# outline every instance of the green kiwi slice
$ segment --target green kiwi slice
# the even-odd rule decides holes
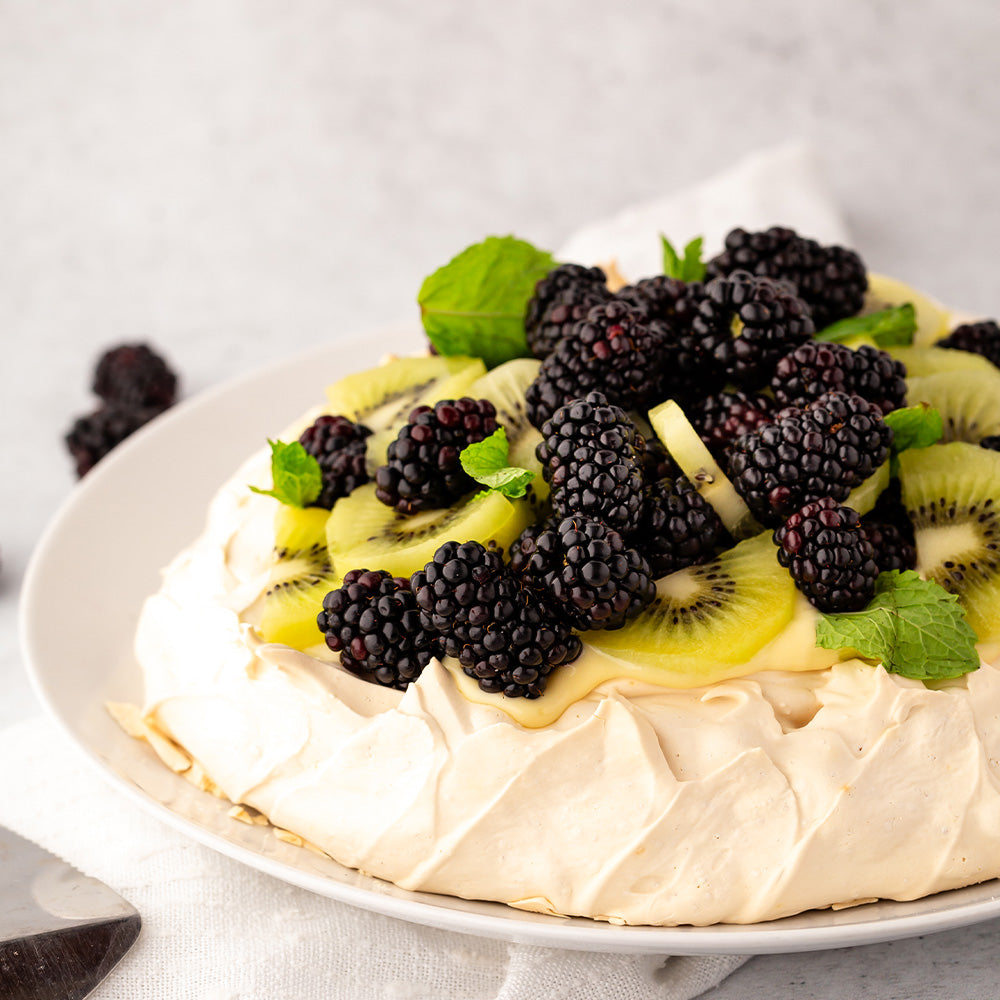
[[[942,371],[936,374],[907,378],[907,401],[911,406],[922,402],[939,409],[943,422],[943,442],[961,441],[976,444],[987,436],[1000,434],[1000,371],[994,369],[990,371],[970,370]]]
[[[643,664],[711,676],[720,664],[744,664],[790,622],[796,608],[796,590],[790,575],[779,565],[770,531],[741,542],[708,563],[679,571],[658,580],[655,601],[621,630],[588,633],[587,642],[611,654]]]
[[[917,569],[925,578],[934,580],[959,598],[970,624],[982,642],[1000,639],[1000,454],[962,441],[905,451],[899,456],[902,499],[914,527],[917,552]]]
[[[326,524],[330,512],[322,508],[296,508],[282,504],[276,514],[274,560],[267,587],[259,608],[258,631],[265,641],[281,643],[300,649],[304,649],[323,641],[315,621],[326,593],[338,586],[341,580],[335,573],[326,546]]]
[[[683,412],[680,406],[673,400],[669,400],[649,412],[649,420],[655,432],[683,472],[709,504],[715,509],[726,528],[734,538],[745,538],[759,532],[761,528],[736,490]]]
[[[853,489],[844,501],[844,505],[851,508],[861,515],[869,513],[874,507],[879,497],[889,485],[891,476],[890,469],[890,464],[887,459],[874,473]]]
[[[909,377],[931,375],[947,371],[961,371],[974,370],[996,373],[997,369],[989,360],[982,356],[968,351],[936,347],[890,346],[884,349],[895,359],[904,363]]]
[[[528,488],[539,500],[544,500],[550,490],[542,475],[542,467],[535,454],[536,447],[542,440],[541,434],[527,418],[525,394],[528,387],[537,377],[542,362],[533,358],[519,358],[501,364],[471,384],[467,394],[473,398],[490,400],[496,408],[498,421],[505,429],[509,446],[509,465],[537,472],[536,476]]]
[[[451,507],[425,511],[409,515],[400,514],[377,499],[374,484],[367,484],[336,502],[326,525],[326,544],[334,565],[341,574],[357,568],[385,571],[395,576],[409,576],[430,561],[438,547],[448,540],[460,541],[476,540],[485,545],[507,548],[535,517],[534,505],[525,500],[513,501],[496,492],[482,496],[471,494]]]
[[[450,357],[427,356],[396,358],[373,369],[348,375],[327,388],[328,410],[364,424],[373,431],[367,446],[370,469],[383,463],[388,445],[396,436],[415,406],[431,404],[441,399],[462,397],[470,384],[487,371],[481,359],[462,356]]]
[[[861,315],[865,315],[892,306],[897,306],[909,303],[913,305],[917,327],[913,342],[920,346],[927,346],[947,335],[949,320],[948,311],[932,298],[896,279],[869,271],[868,276],[868,286]]]

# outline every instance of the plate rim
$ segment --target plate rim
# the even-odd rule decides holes
[[[868,914],[881,905],[911,907],[917,912],[811,926],[788,926],[802,914],[761,923],[668,927],[645,925],[621,926],[580,917],[552,917],[525,913],[501,903],[406,891],[385,881],[348,870],[353,881],[369,879],[373,886],[389,887],[392,894],[362,885],[345,884],[266,856],[228,840],[175,811],[114,770],[57,705],[48,687],[47,672],[31,636],[43,603],[45,565],[62,526],[87,504],[88,497],[175,426],[191,422],[214,405],[232,404],[250,387],[275,376],[325,364],[333,368],[351,346],[385,342],[389,350],[415,346],[400,342],[421,332],[414,323],[398,323],[343,335],[330,342],[258,366],[192,395],[131,436],[71,490],[47,523],[30,556],[21,588],[18,621],[19,640],[31,686],[47,715],[104,780],[125,793],[136,804],[181,833],[248,866],[299,887],[357,907],[433,928],[539,946],[613,953],[694,955],[790,953],[872,944],[953,929],[1000,916],[1000,880],[993,879],[994,891],[986,898],[921,912],[921,903],[988,887],[990,881],[907,902],[885,901],[865,905]],[[232,803],[200,793],[223,809]],[[304,407],[296,403],[287,420],[299,417]],[[233,470],[246,455],[235,453],[230,457]],[[837,912],[813,910],[809,915]]]

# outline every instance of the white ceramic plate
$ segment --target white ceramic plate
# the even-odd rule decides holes
[[[580,919],[555,918],[518,911],[501,905],[405,891],[279,841],[266,829],[248,826],[227,818],[228,803],[201,792],[162,766],[144,745],[125,736],[103,709],[106,700],[142,702],[141,682],[132,652],[132,638],[143,599],[158,588],[159,569],[199,533],[210,497],[245,457],[322,398],[323,386],[345,373],[374,365],[384,352],[416,350],[421,341],[413,329],[395,329],[339,342],[227,384],[179,406],[130,438],[86,477],[53,520],[33,556],[23,591],[21,635],[34,686],[49,712],[106,776],[140,804],[197,841],[280,879],[357,906],[434,927],[533,944],[594,951],[671,954],[758,953],[801,951],[885,941],[957,927],[1000,915],[1000,884],[992,882],[907,903],[880,902],[842,911],[818,911],[758,925],[719,925],[706,928],[621,927]],[[57,628],[52,621],[54,596],[58,607]]]

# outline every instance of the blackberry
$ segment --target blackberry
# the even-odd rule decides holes
[[[137,409],[158,408],[162,410],[172,405],[176,401],[177,378],[164,359],[146,344],[138,343],[120,345],[105,352],[100,358],[96,366],[92,387],[94,392],[108,404]]]
[[[797,587],[816,608],[827,613],[847,612],[861,610],[872,600],[879,569],[875,557],[875,549],[860,522],[860,515],[852,509],[842,506],[829,496],[806,504],[792,515],[774,533],[774,540],[778,547],[778,561],[788,569]]]
[[[942,348],[963,350],[981,355],[1000,368],[1000,327],[995,320],[991,319],[958,326],[946,337],[938,341],[934,346]]]
[[[634,426],[621,408],[611,404],[600,392],[592,392],[583,399],[577,399],[559,408],[542,427],[543,440],[536,447],[536,455],[543,468],[543,476],[551,485],[551,501],[554,514],[563,516],[583,515],[600,519],[610,527],[628,534],[638,528],[642,506],[642,478]]]
[[[773,422],[736,439],[729,451],[730,479],[760,523],[773,526],[808,502],[827,496],[841,502],[885,460],[892,437],[892,430],[885,425],[877,407],[860,397],[840,392],[829,392],[802,408],[789,407],[777,412]]]
[[[815,241],[799,236],[794,230],[783,227],[773,227],[765,231],[749,232],[739,228],[733,230],[727,235],[723,252],[706,263],[706,272],[709,279],[729,275],[738,270],[748,271],[755,275],[789,282],[808,306],[817,329],[821,329],[839,320],[856,314],[861,310],[868,285],[866,267],[857,253],[839,246],[822,246]]]
[[[656,482],[664,478],[672,478],[681,474],[681,470],[658,437],[636,433],[635,440],[635,449],[641,470],[643,482],[648,484]]]
[[[538,698],[544,691],[549,673],[556,667],[578,658],[583,646],[547,604],[512,575],[498,555],[475,542],[448,542],[437,550],[433,560],[412,578],[423,626],[440,629],[446,654],[457,659],[468,676],[475,678],[482,690],[511,697]]]
[[[528,419],[539,430],[559,407],[596,389],[601,389],[613,403],[627,409],[644,409],[656,400],[664,358],[662,338],[650,330],[641,312],[617,299],[591,309],[586,319],[575,325],[571,334],[559,341],[554,350],[542,363],[538,376],[526,390],[526,410]]]
[[[692,332],[704,343],[713,345],[714,358],[733,382],[743,389],[757,389],[767,384],[779,359],[790,350],[810,339],[815,329],[804,302],[782,284],[764,277],[756,277],[745,271],[735,271],[729,276],[716,278],[708,283],[692,324]]]
[[[689,330],[696,311],[698,303],[705,291],[702,282],[687,283],[665,275],[656,275],[619,289],[617,297],[645,314],[649,320],[661,320],[677,330]]]
[[[648,562],[654,577],[661,577],[686,567],[706,562],[714,556],[717,545],[728,535],[716,511],[699,493],[687,477],[682,475],[672,479],[664,479],[647,486],[644,491],[643,516],[642,523],[632,539]]]
[[[527,344],[534,356],[543,359],[551,354],[559,340],[570,334],[576,323],[585,319],[592,308],[611,299],[612,294],[607,287],[607,276],[600,267],[585,267],[575,264],[565,264],[557,267],[537,283],[532,297],[528,303],[524,320]]]
[[[354,489],[368,481],[366,466],[366,439],[372,431],[364,425],[354,423],[344,416],[320,415],[314,423],[301,434],[299,440],[307,452],[318,460],[322,475],[322,491],[312,506],[331,509],[336,500],[351,493]]]
[[[866,345],[853,349],[843,344],[811,341],[797,347],[779,360],[771,380],[771,387],[779,405],[802,406],[828,391],[840,391],[857,394],[875,404],[884,414],[905,405],[907,389],[905,365],[878,348]]]
[[[512,548],[511,569],[519,575],[529,589],[551,602],[561,617],[578,630],[619,629],[653,600],[655,591],[649,564],[635,549],[629,547],[621,534],[599,521],[586,517],[569,517],[561,520],[557,525],[537,531],[530,529],[521,535]]]
[[[722,457],[732,442],[741,435],[748,433],[771,421],[774,410],[773,401],[767,396],[734,390],[715,393],[689,405],[684,411],[704,443],[716,457]]]
[[[864,518],[861,523],[866,536],[873,547],[876,564],[879,572],[898,570],[913,570],[916,565],[916,548],[914,543],[912,525],[907,532],[894,522],[871,520]]]
[[[163,407],[137,408],[108,403],[90,414],[76,420],[63,439],[74,461],[77,477],[81,478],[116,446],[154,417],[163,411]]]
[[[443,642],[438,634],[423,627],[416,601],[407,579],[393,577],[383,571],[356,569],[345,574],[342,585],[325,596],[322,610],[317,617],[317,624],[331,650],[339,652],[342,665],[353,672],[386,686],[403,690],[416,679],[431,659],[443,655]]]
[[[989,450],[1000,451],[1000,435],[990,435],[983,438],[979,442],[979,446]]]
[[[431,406],[418,406],[410,414],[408,422],[388,448],[386,464],[378,468],[375,475],[376,498],[404,515],[427,509],[449,506],[454,500],[477,486],[461,467],[460,453],[469,444],[483,440],[497,430],[496,411],[492,402],[464,397],[457,400],[442,400]]]

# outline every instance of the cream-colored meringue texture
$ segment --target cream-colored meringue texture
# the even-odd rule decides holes
[[[149,720],[188,751],[230,800],[250,805],[343,863],[408,888],[499,901],[528,909],[636,924],[748,923],[871,898],[910,899],[1000,876],[1000,671],[992,664],[936,690],[854,660],[809,673],[764,672],[698,689],[674,690],[632,680],[607,681],[545,728],[525,729],[499,708],[471,703],[460,695],[448,670],[435,661],[404,694],[365,683],[327,660],[261,641],[241,617],[267,581],[274,501],[249,493],[244,484],[260,479],[267,460],[258,454],[222,489],[212,504],[205,534],[167,569],[162,590],[146,602],[137,636]]]

